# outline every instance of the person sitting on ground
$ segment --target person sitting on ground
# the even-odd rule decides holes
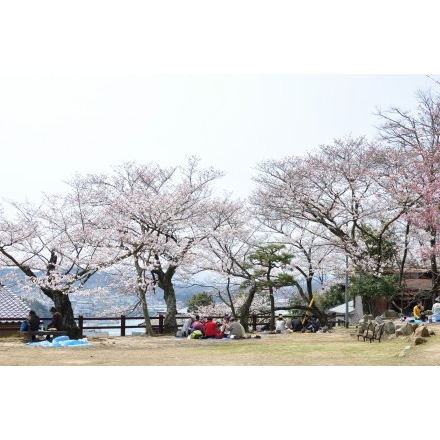
[[[303,326],[302,332],[310,332],[314,333],[318,331],[320,327],[320,322],[318,318],[311,318],[304,327]]]
[[[230,319],[229,315],[225,315],[223,319],[223,320],[222,324],[220,328],[220,332],[222,333],[224,338],[228,338],[230,333],[229,326],[230,328]]]
[[[285,326],[286,328],[285,321],[280,313],[275,323],[275,329],[276,333],[284,333],[285,331]]]
[[[303,326],[299,317],[292,317],[291,321],[292,325],[292,328],[293,332],[299,332],[302,330]]]
[[[192,315],[187,318],[186,318],[182,327],[182,337],[186,337],[189,336],[191,329],[192,324],[196,318]]]
[[[440,322],[440,296],[436,298],[435,297],[434,303],[432,309],[432,321],[435,322]]]
[[[225,337],[221,329],[222,327],[222,323],[219,321],[217,321],[216,324],[216,334],[215,338],[217,339],[221,339]]]
[[[204,325],[202,321],[201,322],[200,317],[199,315],[195,315],[195,319],[191,327],[191,333],[196,330],[200,330],[204,336]]]
[[[229,332],[229,337],[233,339],[239,339],[246,338],[246,333],[244,328],[241,324],[241,323],[237,322],[233,316],[231,316],[229,320],[230,322]]]
[[[204,327],[205,338],[216,338],[217,332],[217,325],[215,321],[214,323],[212,316],[208,316],[205,324]]]
[[[304,332],[306,327],[309,325],[311,320],[309,316],[305,314],[303,314],[301,319],[301,323],[302,327],[301,331]]]
[[[413,315],[415,320],[421,320],[422,322],[426,320],[426,316],[424,311],[423,302],[422,300],[418,300],[416,305],[414,306],[413,311]]]

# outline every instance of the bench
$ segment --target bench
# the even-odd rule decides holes
[[[49,336],[52,338],[54,337],[67,335],[67,331],[49,330],[44,331],[40,330],[36,330],[38,331],[24,331],[18,332],[23,336],[24,342],[32,342],[32,337],[35,336]]]
[[[368,339],[370,343],[374,340],[378,340],[379,344],[381,339],[383,332],[385,324],[384,322],[380,323],[376,322],[370,322],[368,325],[367,329],[362,333],[357,335],[358,341],[360,337],[362,337],[364,342]]]

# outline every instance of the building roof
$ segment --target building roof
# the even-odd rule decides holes
[[[0,284],[0,319],[9,318],[15,319],[17,321],[21,320],[27,315],[29,311],[29,307],[16,295],[9,291],[9,289],[5,286]],[[2,321],[5,322],[15,322],[13,321]]]
[[[339,314],[344,314],[346,311],[346,307],[345,303],[342,304],[333,308],[329,309],[330,312],[335,312]],[[348,313],[350,314],[354,312],[354,305],[353,300],[352,300],[348,302]]]

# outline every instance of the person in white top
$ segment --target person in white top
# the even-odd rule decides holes
[[[435,301],[433,306],[432,307],[432,321],[435,322],[440,322],[440,296],[433,301]]]
[[[195,319],[196,318],[192,315],[186,319],[182,327],[182,336],[185,337],[189,336],[190,332],[191,331],[189,331],[193,323]]]
[[[275,331],[278,333],[284,333],[286,328],[286,324],[284,319],[283,319],[282,315],[279,315],[275,323]]]

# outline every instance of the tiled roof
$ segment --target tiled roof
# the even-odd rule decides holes
[[[16,295],[12,293],[4,286],[0,284],[0,318],[17,318],[17,320],[23,319],[27,315],[29,311],[29,307]]]

